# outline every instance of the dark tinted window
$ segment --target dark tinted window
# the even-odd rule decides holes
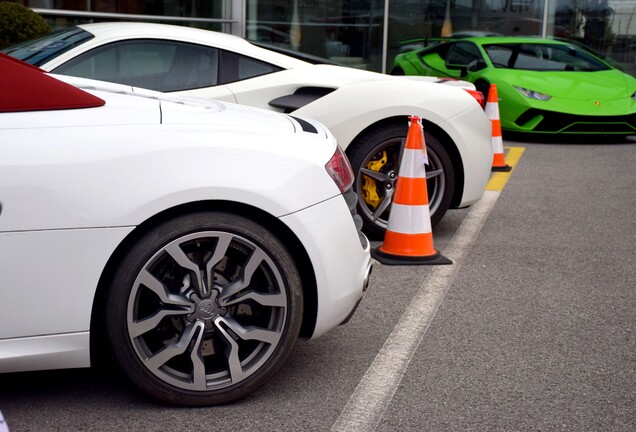
[[[219,81],[222,84],[230,83],[260,76],[275,72],[280,71],[280,67],[243,55],[228,51],[222,51],[222,60],[220,64]]]
[[[118,42],[103,46],[87,52],[57,68],[52,72],[61,74],[125,84],[164,92],[177,91],[217,85],[218,65],[218,50],[210,47],[172,41],[154,40],[135,40]]]
[[[598,71],[610,69],[607,65],[587,52],[577,47],[569,45],[528,43],[524,44],[509,44],[485,45],[484,47],[490,59],[495,67],[524,70],[549,71]]]
[[[479,50],[474,44],[470,43],[456,43],[449,49],[446,58],[446,62],[450,64],[459,65],[468,65],[471,61],[480,59],[482,58]]]
[[[91,33],[85,31],[77,27],[70,27],[70,28],[55,32],[40,38],[7,48],[3,52],[14,57],[36,66],[40,66],[49,60],[54,58],[74,47],[78,46],[94,37]]]

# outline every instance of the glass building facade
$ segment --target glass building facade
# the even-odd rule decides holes
[[[24,0],[19,2],[41,14],[56,29],[75,23],[120,20],[138,20],[179,24],[226,32],[289,49],[319,56],[360,68],[382,72],[389,70],[397,53],[427,39],[456,35],[460,33],[522,35],[565,38],[583,44],[618,63],[624,70],[634,74],[636,57],[636,0],[322,0],[113,0]]]

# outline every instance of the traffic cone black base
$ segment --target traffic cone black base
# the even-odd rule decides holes
[[[384,252],[379,248],[375,248],[371,252],[372,257],[384,265],[447,265],[452,264],[451,260],[443,256],[436,249],[434,255],[426,256],[409,256],[395,255]]]
[[[493,167],[491,168],[491,172],[510,172],[512,169],[512,167],[508,165],[504,165],[506,166],[501,166]]]

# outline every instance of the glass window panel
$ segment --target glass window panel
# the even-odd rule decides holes
[[[329,0],[325,1],[305,0],[286,1],[272,0],[252,0],[247,2],[246,35],[248,39],[266,43],[325,58],[352,66],[372,70],[382,70],[382,45],[384,14],[384,1],[375,1]]]
[[[544,0],[392,0],[389,4],[389,30],[388,35],[387,70],[391,69],[395,55],[401,52],[421,48],[445,37],[460,35],[485,35],[498,33],[513,36],[529,35],[538,36],[542,33]]]
[[[246,56],[229,51],[221,50],[221,57],[219,75],[219,84],[225,84],[247,79],[282,70],[280,67]]]
[[[217,85],[218,68],[218,49],[190,44],[148,40],[146,41],[132,41],[115,43],[95,49],[55,69],[55,73],[94,79],[141,87],[159,91],[176,91]]]
[[[251,78],[258,76],[263,75],[280,70],[280,68],[264,62],[248,57],[240,55],[238,58],[238,79],[241,80]]]
[[[412,50],[427,44],[433,39],[448,35],[500,33],[507,35],[544,35],[571,40],[604,58],[612,64],[632,74],[636,73],[636,4],[634,0],[551,0],[547,5],[549,9],[547,23],[543,22],[546,0],[291,0],[245,0],[246,18],[245,24],[246,35],[250,39],[336,60],[355,66],[372,70],[381,70],[385,2],[389,4],[387,70],[391,67],[395,55],[402,50]],[[18,0],[18,2],[33,8],[143,14],[150,15],[213,18],[229,18],[233,5],[232,0],[195,0],[171,1],[119,0],[114,2],[105,0]],[[103,21],[99,18],[44,16],[54,30],[74,24]],[[215,23],[198,23],[183,21],[174,24],[200,27],[220,31],[229,31],[229,27]]]
[[[83,11],[87,10],[88,4],[90,4],[90,0],[22,0],[24,1],[17,1],[31,8],[63,9],[70,10],[79,10]]]
[[[550,18],[554,29],[551,34],[558,36],[565,32],[564,37],[574,42],[583,48],[604,59],[614,66],[622,69],[632,75],[636,75],[636,3],[632,1],[620,0],[555,0],[553,14]]]
[[[474,60],[481,59],[481,55],[478,48],[471,43],[457,43],[452,46],[449,50],[446,58],[446,62],[450,64],[457,65],[467,65]]]
[[[64,30],[51,33],[43,37],[32,40],[3,50],[7,54],[34,65],[39,66],[67,51],[93,38],[93,35],[77,27],[71,27]]]
[[[604,64],[582,50],[566,46],[531,44],[501,44],[499,45],[488,45],[484,47],[495,67],[523,70],[548,71],[577,71],[592,72],[608,69]]]

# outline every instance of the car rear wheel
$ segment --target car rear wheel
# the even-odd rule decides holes
[[[303,299],[299,272],[284,245],[265,227],[241,216],[219,212],[205,212],[178,217],[158,226],[141,238],[126,254],[115,274],[106,300],[106,333],[109,344],[121,368],[140,388],[158,399],[175,404],[193,406],[213,405],[230,402],[245,396],[266,382],[284,362],[296,341],[301,324]]]
[[[387,228],[391,202],[399,171],[400,156],[408,129],[408,124],[387,124],[369,131],[355,141],[347,150],[355,176],[355,188],[358,195],[358,208],[363,220],[366,232],[370,235],[376,237],[382,236]],[[426,168],[427,185],[431,222],[433,226],[439,222],[450,206],[454,189],[454,170],[450,157],[438,138],[425,129],[425,141],[429,162]]]

